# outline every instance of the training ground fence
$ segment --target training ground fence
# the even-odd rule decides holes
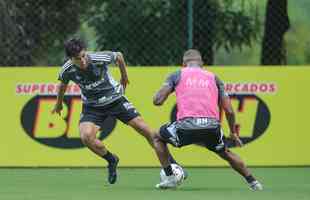
[[[64,59],[63,42],[69,38],[74,37],[81,37],[86,41],[90,50],[98,51],[105,50],[122,51],[128,64],[134,66],[163,66],[178,65],[182,63],[182,55],[186,49],[195,48],[201,51],[205,64],[210,65],[282,65],[287,64],[287,51],[283,36],[290,26],[287,14],[287,0],[259,1],[231,0],[99,0],[84,0],[80,1],[70,0],[55,0],[51,1],[41,0],[0,0],[0,66],[54,66],[61,65]]]

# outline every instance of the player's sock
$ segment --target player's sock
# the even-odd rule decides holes
[[[171,154],[169,154],[168,160],[169,162],[174,164],[178,164],[176,160],[173,158]]]
[[[111,152],[107,151],[108,152],[104,155],[102,157],[109,163],[115,162],[116,159],[115,158]]]
[[[248,176],[245,177],[245,178],[248,183],[251,183],[257,180],[251,175]]]
[[[173,158],[171,154],[169,154],[168,160],[170,163],[179,165],[179,163]],[[188,178],[188,174],[187,169],[186,171],[183,167],[184,176],[184,180]]]
[[[110,184],[114,184],[116,182],[117,178],[117,167],[119,160],[119,158],[115,155],[114,155],[110,152],[108,150],[107,154],[106,154],[103,156],[102,157],[109,163],[107,167],[108,169],[108,181]]]
[[[251,190],[254,191],[258,191],[263,190],[263,188],[262,184],[258,181],[251,175],[247,176],[245,178],[247,182],[248,183]]]
[[[171,176],[173,173],[171,165],[168,166],[164,168],[164,173],[165,171],[166,176]]]

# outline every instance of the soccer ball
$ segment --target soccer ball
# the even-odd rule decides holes
[[[184,181],[184,172],[181,166],[178,165],[173,163],[174,164],[171,164],[172,169],[173,173],[176,177],[179,185],[180,184]],[[160,174],[160,180],[161,182],[165,180],[167,177],[163,169],[161,169]]]

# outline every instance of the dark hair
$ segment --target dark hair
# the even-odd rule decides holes
[[[64,44],[64,45],[66,56],[70,58],[78,56],[80,52],[84,49],[86,49],[86,45],[83,40],[82,40],[79,38],[74,38],[67,40]]]

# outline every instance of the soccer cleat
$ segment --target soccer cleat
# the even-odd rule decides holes
[[[108,181],[110,184],[114,184],[116,182],[117,178],[117,167],[119,160],[119,158],[115,155],[113,155],[115,159],[116,160],[108,164],[107,169],[108,167]]]
[[[156,188],[163,189],[176,188],[178,184],[177,178],[173,175],[169,176],[168,175],[165,179],[155,186]]]
[[[249,184],[251,190],[254,191],[259,191],[263,190],[263,187],[261,183],[256,180],[250,183]]]

